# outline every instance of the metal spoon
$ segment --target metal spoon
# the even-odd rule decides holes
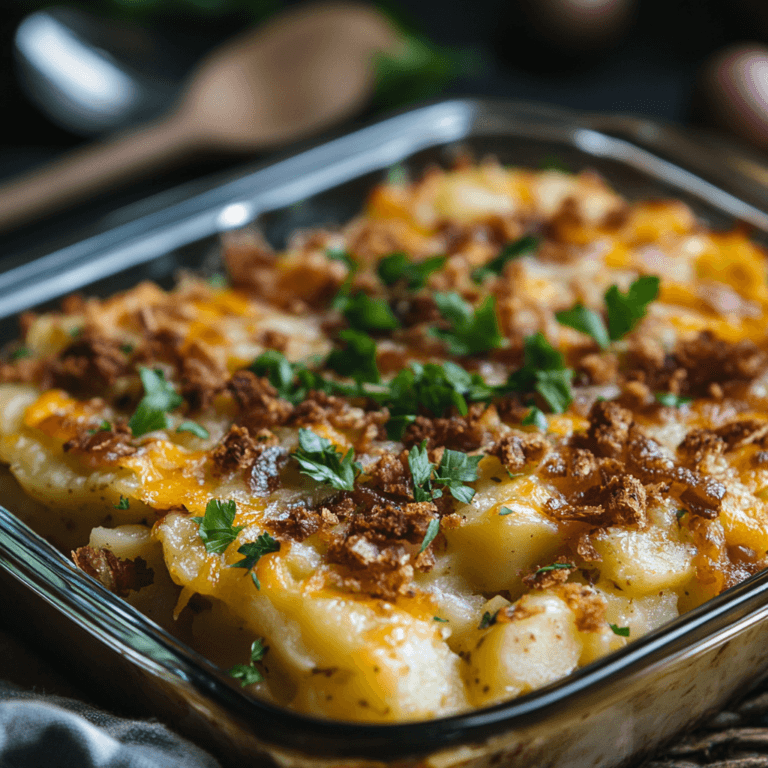
[[[158,118],[177,97],[185,77],[194,64],[193,60],[139,26],[103,20],[80,9],[64,6],[50,8],[30,14],[19,25],[14,36],[14,54],[17,76],[27,95],[53,122],[81,136],[92,137]]]
[[[267,149],[315,132],[353,114],[369,98],[373,83],[372,56],[379,51],[392,50],[398,43],[398,35],[388,20],[373,8],[346,2],[325,2],[286,11],[259,28],[230,41],[207,57],[192,75],[176,106],[163,118],[72,153],[47,166],[0,187],[0,230],[5,230],[46,213],[66,207],[106,189],[175,165],[192,155],[207,150],[244,152]]]

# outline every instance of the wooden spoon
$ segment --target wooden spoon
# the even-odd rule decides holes
[[[365,103],[373,88],[373,54],[395,48],[399,37],[387,18],[372,8],[347,2],[324,2],[282,12],[268,23],[229,42],[213,52],[195,70],[175,107],[164,118],[70,153],[60,159],[0,187],[0,230],[6,230],[35,218],[70,206],[100,192],[170,167],[195,154],[208,150],[247,152],[267,149],[313,133],[351,115]]]

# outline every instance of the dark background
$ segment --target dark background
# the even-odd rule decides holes
[[[413,0],[399,5],[389,4],[395,13],[437,45],[449,47],[472,63],[444,87],[433,89],[432,95],[482,95],[545,102],[582,110],[637,114],[688,125],[702,121],[694,106],[697,73],[709,55],[733,41],[760,40],[762,34],[748,2],[704,0],[638,0],[633,19],[625,34],[592,51],[566,50],[530,21],[522,0]],[[16,79],[13,57],[13,33],[24,15],[42,4],[26,0],[5,1],[0,19],[0,102],[3,106],[0,128],[0,176],[7,177],[46,161],[84,140],[52,123],[27,100]],[[257,10],[245,11],[233,0],[211,3],[225,13],[184,10],[182,0],[155,1],[153,11],[138,19],[166,40],[183,70],[205,52],[271,10],[293,4],[270,0],[252,0]],[[51,220],[52,226],[93,221],[106,211],[208,173],[224,170],[243,162],[243,156],[210,158],[158,177]],[[40,227],[27,227],[7,239],[7,248],[18,251],[35,241]],[[101,13],[126,16],[119,0],[96,0],[79,6]],[[385,111],[380,104],[359,117],[358,123]],[[183,0],[205,6],[207,0]]]

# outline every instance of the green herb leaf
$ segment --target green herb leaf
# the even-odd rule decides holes
[[[433,620],[437,622],[446,623],[450,620],[443,618],[437,616],[433,616]]]
[[[435,473],[435,483],[445,486],[454,498],[463,503],[470,503],[475,494],[475,490],[464,483],[473,482],[478,479],[477,465],[483,457],[482,455],[472,456],[462,452],[449,449],[445,449],[441,462]]]
[[[678,408],[682,406],[690,404],[692,402],[692,398],[680,396],[672,393],[658,392],[654,394],[654,399],[662,405],[668,407]]]
[[[225,289],[228,287],[229,283],[226,275],[222,273],[214,273],[208,278],[208,282],[209,286],[215,289]]]
[[[415,420],[416,414],[425,411],[439,417],[452,408],[456,408],[459,414],[466,415],[468,411],[468,402],[490,399],[494,391],[478,374],[471,374],[456,364],[449,361],[441,365],[412,363],[409,368],[404,369],[390,382],[387,392],[373,397],[390,410],[390,419],[386,426],[390,439],[400,439],[407,425]]]
[[[608,332],[611,340],[620,339],[632,330],[646,314],[648,305],[657,298],[661,280],[655,276],[643,276],[633,282],[626,293],[621,292],[616,285],[612,285],[605,294],[605,300],[608,312]]]
[[[554,155],[549,155],[542,160],[540,167],[543,170],[556,171],[562,173],[572,173],[571,169],[558,157]]]
[[[328,259],[339,261],[345,264],[351,273],[357,271],[358,265],[354,259],[346,250],[340,249],[326,249],[326,255]]]
[[[424,288],[429,277],[432,273],[443,268],[447,259],[447,256],[436,256],[428,258],[420,262],[413,262],[404,252],[395,252],[381,259],[377,266],[377,273],[384,284],[390,286],[401,280],[405,282],[409,290],[416,291]]]
[[[568,563],[554,563],[549,565],[541,567],[536,570],[534,575],[536,575],[557,570],[574,569],[575,565]]]
[[[116,509],[121,510],[125,510],[129,509],[129,499],[121,494],[118,504],[112,506]]]
[[[261,672],[253,666],[249,665],[237,664],[230,669],[229,673],[232,677],[241,681],[242,688],[262,681],[264,678]]]
[[[103,420],[96,429],[89,429],[88,432],[90,434],[94,434],[101,431],[111,431],[112,427],[111,423],[107,420]]]
[[[366,332],[389,331],[400,327],[400,323],[397,319],[386,301],[382,299],[373,299],[361,291],[351,295],[342,293],[337,296],[333,303],[334,308],[338,309],[344,315],[352,329]]]
[[[431,502],[433,498],[431,487],[431,476],[435,466],[429,460],[426,445],[426,439],[418,446],[413,446],[409,452],[408,457],[409,468],[412,476],[414,500],[417,502]]]
[[[360,394],[359,386],[332,381],[323,377],[319,372],[310,369],[303,363],[290,363],[282,353],[275,350],[266,350],[248,368],[258,376],[266,377],[275,388],[281,398],[285,399],[294,404],[302,402],[310,390],[322,391],[328,394],[347,396],[356,396]]]
[[[523,418],[520,424],[527,426],[535,426],[541,431],[548,431],[548,421],[544,413],[540,409],[535,406],[533,406]]]
[[[524,366],[512,374],[508,380],[507,387],[512,390],[526,392],[535,391],[539,393],[554,413],[563,413],[572,402],[571,382],[574,372],[566,367],[562,353],[552,347],[542,333],[539,332],[524,339]]]
[[[24,346],[20,346],[13,351],[10,355],[10,361],[16,361],[20,359],[32,357],[32,353],[30,349]]]
[[[340,331],[339,337],[346,345],[345,349],[333,349],[326,359],[325,365],[339,375],[351,378],[358,382],[364,382],[379,383],[380,375],[376,363],[376,343],[366,332],[349,329]]]
[[[257,376],[267,378],[270,383],[277,391],[279,396],[289,400],[293,389],[294,373],[294,368],[284,355],[278,351],[272,349],[264,351],[248,368]]]
[[[505,516],[511,514],[513,514],[513,510],[505,506],[502,506],[498,514],[501,516]]]
[[[203,439],[207,439],[210,437],[210,433],[204,427],[193,421],[184,421],[177,427],[176,432],[179,433],[189,432],[199,438]]]
[[[83,332],[82,326],[74,326],[69,331],[69,335],[73,338],[77,338],[81,336]]]
[[[233,677],[241,680],[241,685],[244,687],[264,680],[262,673],[253,665],[262,660],[268,649],[263,644],[263,638],[259,638],[251,644],[250,661],[248,665],[240,664],[236,665],[231,668],[229,674]]]
[[[483,615],[479,624],[478,629],[486,629],[496,623],[498,614],[498,610],[492,614],[486,611]]]
[[[408,174],[406,169],[401,163],[396,163],[387,170],[386,179],[386,184],[399,185],[406,183],[408,179]]]
[[[447,344],[449,354],[459,356],[482,353],[501,346],[503,339],[500,332],[496,316],[494,296],[488,296],[475,311],[455,292],[434,293],[434,299],[441,314],[451,325],[450,330],[430,329],[432,333]]]
[[[566,310],[555,313],[556,318],[560,324],[565,325],[590,336],[597,342],[601,349],[607,349],[610,343],[608,331],[600,315],[579,303],[569,310]]]
[[[678,521],[681,520],[684,515],[687,514],[688,510],[684,509],[678,509],[676,512],[676,517]]]
[[[250,571],[258,562],[262,556],[269,553],[280,551],[280,544],[272,536],[267,533],[262,533],[255,541],[244,544],[238,548],[238,553],[244,555],[243,560],[237,562],[230,566],[234,568],[244,568]],[[260,589],[260,583],[254,573],[250,574],[257,589]]]
[[[630,637],[630,627],[620,627],[615,624],[609,623],[609,627],[610,627],[614,634],[624,637]]]
[[[505,267],[508,262],[521,257],[536,250],[539,246],[540,242],[539,238],[532,236],[524,236],[517,240],[506,244],[502,249],[499,254],[486,264],[473,270],[471,277],[474,282],[478,284],[482,283],[487,278],[501,275]]]
[[[438,518],[433,518],[429,523],[426,533],[418,553],[423,553],[436,537],[439,531],[439,527],[440,523]]]
[[[361,467],[358,463],[353,462],[354,450],[350,448],[346,455],[339,453],[330,441],[317,435],[313,431],[303,428],[299,429],[299,448],[291,455],[298,461],[301,472],[319,482],[341,490],[353,491],[355,478],[361,471]]]
[[[121,351],[127,356],[131,355],[134,350],[134,345],[130,343],[125,343],[119,346]]]
[[[205,546],[207,552],[216,554],[224,552],[245,526],[241,525],[235,526],[233,524],[236,513],[236,504],[234,500],[223,501],[212,498],[207,504],[204,517],[196,517],[190,518],[199,525],[199,535]]]
[[[565,368],[561,370],[543,371],[537,371],[535,389],[544,399],[554,413],[564,413],[572,401],[571,383],[574,372],[570,369]]]
[[[437,96],[449,81],[461,74],[470,73],[478,69],[477,57],[472,53],[438,45],[424,35],[398,24],[400,43],[389,51],[376,53],[373,58],[375,78],[373,101],[378,108],[390,109]]]
[[[152,431],[169,428],[168,420],[165,414],[177,408],[183,403],[183,399],[165,379],[162,371],[139,366],[139,373],[145,392],[128,424],[134,436],[139,436]]]
[[[263,660],[268,648],[264,646],[264,638],[259,638],[252,643],[250,655],[252,664]]]

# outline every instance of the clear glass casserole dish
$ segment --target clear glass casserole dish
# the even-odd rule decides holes
[[[0,563],[5,574],[7,611],[48,637],[83,669],[127,699],[144,702],[154,713],[215,751],[227,762],[260,759],[288,765],[618,765],[651,750],[685,726],[703,717],[768,669],[761,650],[765,573],[756,576],[676,621],[558,683],[503,705],[428,722],[388,726],[321,721],[242,697],[227,676],[90,580],[5,510],[0,516]],[[345,221],[356,212],[365,194],[394,162],[417,172],[430,163],[448,161],[458,151],[495,155],[501,162],[535,166],[552,154],[573,167],[593,167],[627,198],[675,196],[686,201],[703,220],[717,228],[739,218],[753,225],[758,241],[768,233],[768,217],[761,210],[760,165],[730,150],[721,149],[722,162],[703,147],[664,128],[626,119],[577,116],[550,109],[507,103],[452,101],[407,112],[190,197],[0,275],[0,315],[5,318],[85,286],[90,293],[107,294],[147,277],[164,283],[178,267],[211,268],[219,232],[254,221],[276,245],[295,227]],[[6,341],[16,335],[9,320],[2,326]]]

